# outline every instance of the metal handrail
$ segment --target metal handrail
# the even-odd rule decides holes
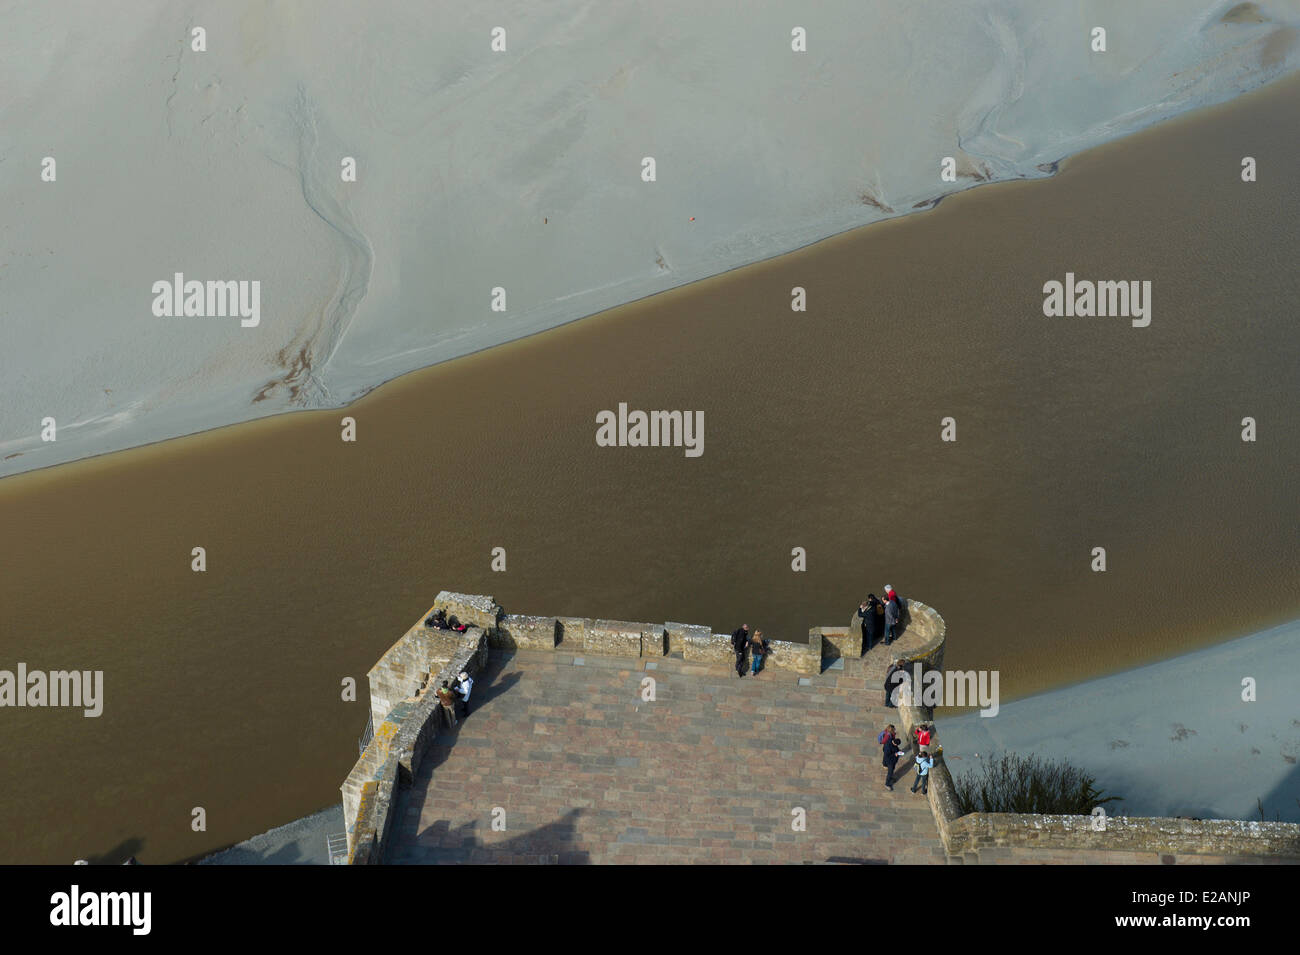
[[[359,740],[359,753],[363,754],[368,744],[374,736],[373,721],[373,711],[368,718],[367,723]]]
[[[347,864],[348,855],[347,834],[330,834],[326,835],[327,855],[329,859],[329,864],[334,865]]]

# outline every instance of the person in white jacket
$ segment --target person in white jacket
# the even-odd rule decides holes
[[[465,672],[463,671],[459,674],[457,682],[454,687],[455,691],[461,696],[464,717],[468,716],[470,712],[469,701],[473,683],[473,679]]]

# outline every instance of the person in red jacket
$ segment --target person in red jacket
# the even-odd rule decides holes
[[[931,743],[933,735],[933,728],[928,724],[923,723],[913,727],[913,738],[919,752],[924,748],[927,752]]]

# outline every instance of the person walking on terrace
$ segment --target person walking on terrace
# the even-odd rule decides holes
[[[457,719],[455,711],[455,696],[449,687],[448,682],[444,680],[441,687],[436,690],[436,694],[446,716],[449,726],[453,727],[457,725]]]
[[[862,653],[865,654],[879,640],[884,621],[884,606],[877,596],[873,592],[858,608],[857,614],[861,621],[862,641]]]
[[[731,644],[736,655],[736,670],[738,677],[743,678],[745,667],[745,655],[750,636],[747,622],[740,628],[733,632],[731,636]]]
[[[897,736],[893,734],[892,724],[888,731],[889,735],[885,739],[883,745],[882,764],[887,770],[885,788],[892,792],[895,779],[896,767],[902,752]]]
[[[894,724],[888,724],[885,729],[881,731],[877,738],[877,744],[883,747],[888,739],[897,736],[897,731]]]
[[[894,698],[896,691],[908,678],[903,659],[895,659],[890,665],[885,674],[884,683],[885,706],[896,708],[897,704]]]
[[[762,668],[768,651],[767,642],[762,636],[762,631],[756,631],[750,640],[749,646],[752,664],[752,675],[757,676]]]

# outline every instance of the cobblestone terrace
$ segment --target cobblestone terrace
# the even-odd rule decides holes
[[[883,706],[882,683],[887,651],[879,646],[864,659],[852,659],[801,686],[795,674],[774,671],[738,680],[733,670],[663,658],[653,660],[524,651],[495,658],[475,688],[472,714],[456,729],[443,731],[399,810],[388,861],[400,863],[943,863],[946,859],[925,796],[908,792],[913,780],[910,758],[900,761],[901,781],[886,792],[875,734],[896,716]],[[655,679],[655,702],[641,700],[642,679]],[[792,831],[795,807],[806,810],[806,831]],[[495,807],[505,809],[505,831],[492,830]]]

